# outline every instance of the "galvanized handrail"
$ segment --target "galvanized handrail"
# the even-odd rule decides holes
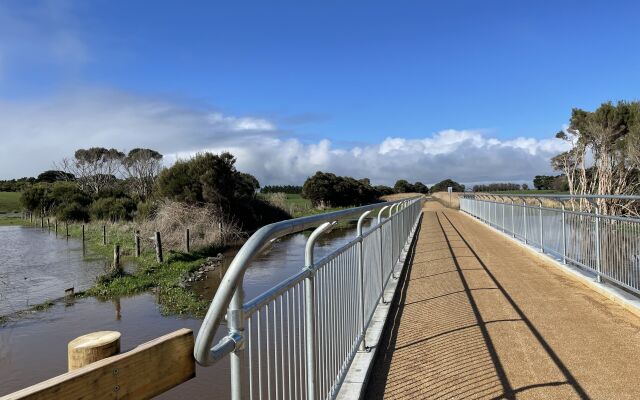
[[[621,200],[640,201],[640,195],[600,195],[590,194],[580,195],[558,194],[519,194],[480,192],[474,193],[465,193],[461,196],[467,198],[477,196],[493,196],[510,198],[508,197],[531,198],[541,198],[556,199],[569,200],[573,199],[577,200],[582,199],[604,199]]]
[[[350,250],[355,245],[361,248],[363,241],[380,243],[380,280],[384,281],[382,270],[384,253],[382,249],[382,230],[388,221],[398,228],[388,231],[403,237],[392,237],[388,239],[404,246],[406,238],[415,227],[415,216],[422,196],[390,203],[380,203],[280,222],[263,227],[251,236],[238,253],[227,270],[206,315],[197,337],[194,350],[194,357],[199,364],[207,366],[229,355],[231,364],[232,386],[232,397],[238,399],[242,397],[243,363],[241,358],[247,338],[245,332],[245,319],[250,325],[252,315],[258,311],[258,330],[260,330],[260,309],[280,299],[280,313],[283,312],[283,296],[287,296],[287,307],[289,307],[289,292],[305,281],[307,295],[313,295],[313,276],[319,268],[331,262],[332,258]],[[306,268],[293,276],[281,282],[273,288],[248,302],[244,303],[243,278],[253,259],[271,242],[279,237],[317,227],[309,239],[305,252]],[[313,246],[317,238],[332,227],[337,220],[352,219],[359,217],[357,238],[332,253],[315,265],[313,261]],[[212,347],[213,338],[226,311],[229,334]],[[368,232],[362,233],[362,221],[375,210],[379,210],[378,221]],[[306,371],[308,380],[306,391],[313,399],[317,390],[312,386],[316,383],[315,371]],[[365,318],[362,300],[359,320],[364,328],[370,317]],[[313,332],[316,328],[313,324],[315,318],[306,318],[305,323],[313,325],[307,327],[306,334]],[[309,368],[314,368],[315,364],[312,353],[305,358]],[[388,207],[390,211],[389,219],[382,221],[381,216]],[[314,298],[305,301],[306,307],[314,307]],[[410,222],[409,213],[403,211],[412,203]],[[307,337],[306,346],[314,346]],[[360,283],[362,287],[365,276],[361,275]],[[267,359],[270,354],[267,341]],[[380,238],[371,236],[375,231]],[[364,348],[363,331],[361,342]],[[274,314],[277,304],[273,303]],[[381,293],[384,288],[384,283],[380,288]],[[360,267],[364,266],[361,258]],[[315,315],[313,308],[310,315]],[[284,321],[281,314],[280,323]],[[291,340],[287,334],[287,340]]]
[[[593,212],[567,210],[563,204],[558,208],[543,207],[541,202],[536,206],[512,202],[503,202],[485,199],[478,196],[466,195],[461,198],[461,210],[541,251],[560,260],[565,264],[571,264],[592,272],[598,282],[604,279],[640,295],[640,219],[626,216],[612,216],[601,214],[597,206],[593,205]],[[605,196],[610,199],[633,200],[640,200],[640,196]],[[502,211],[502,219],[496,216],[498,208]],[[602,197],[593,195],[592,199]]]

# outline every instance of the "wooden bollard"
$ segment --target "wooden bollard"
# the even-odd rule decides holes
[[[190,252],[190,232],[188,228],[187,227],[185,234],[185,252],[188,253]]]
[[[136,230],[134,238],[135,244],[135,255],[136,257],[140,257],[141,252],[140,241],[140,231],[138,230]]]
[[[157,262],[163,262],[163,258],[162,247],[160,232],[155,232],[155,244],[156,256]]]
[[[121,333],[114,331],[99,331],[81,336],[68,343],[68,370],[71,371],[92,363],[117,354],[120,352],[120,341]]]
[[[106,229],[106,225],[103,225],[103,245],[106,245],[107,243]]]

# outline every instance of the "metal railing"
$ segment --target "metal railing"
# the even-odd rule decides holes
[[[390,278],[398,273],[397,267],[415,232],[421,213],[423,197],[403,201],[382,203],[280,222],[263,227],[250,237],[232,261],[213,299],[196,339],[194,357],[199,364],[206,366],[229,356],[231,371],[231,393],[233,399],[316,399],[335,398],[357,352],[366,349],[365,334],[377,305],[384,300],[384,290]],[[244,300],[243,278],[253,259],[276,238],[315,227],[307,241],[305,250],[305,264],[298,273],[249,301]],[[358,218],[355,238],[320,260],[314,260],[314,244],[319,237],[333,228],[337,221]],[[214,337],[226,312],[228,334],[212,347]],[[369,217],[378,219],[371,228],[363,233],[363,221]]]
[[[463,195],[460,200],[461,210],[545,253],[560,260],[565,264],[572,264],[592,272],[599,283],[603,278],[640,295],[640,219],[620,216],[612,216],[600,214],[596,205],[591,202],[593,212],[566,210],[564,202],[579,199],[595,202],[599,199],[620,199],[635,201],[640,201],[640,196],[600,196],[538,195],[540,196],[488,194],[486,195]],[[543,207],[544,199],[557,200],[561,208]],[[538,202],[537,206],[528,204],[524,199],[533,196]]]

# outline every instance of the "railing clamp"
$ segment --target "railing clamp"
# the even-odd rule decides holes
[[[233,332],[222,338],[210,351],[212,357],[214,361],[218,361],[234,351],[243,350],[245,341],[244,336],[241,332]]]

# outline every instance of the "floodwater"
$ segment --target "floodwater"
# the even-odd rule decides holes
[[[46,229],[32,228],[17,226],[0,226],[0,315],[10,314],[50,300],[63,297],[65,289],[74,288],[76,292],[89,288],[97,276],[104,274],[106,261],[85,253],[81,242],[76,240],[67,240]]]
[[[76,337],[86,333],[102,330],[115,330],[121,332],[121,350],[126,351],[140,344],[167,333],[183,328],[192,329],[196,335],[202,320],[161,315],[154,294],[146,294],[105,301],[92,298],[79,299],[71,302],[59,302],[48,310],[31,314],[0,327],[0,396],[39,382],[65,372],[67,368],[67,343]],[[247,300],[274,286],[277,282],[298,272],[304,264],[304,247],[308,234],[300,233],[286,237],[275,243],[258,257],[244,277]],[[41,235],[36,237],[48,246],[52,253],[67,255],[66,263],[76,269],[65,272],[59,267],[52,267],[51,279],[38,281],[28,276],[26,280],[31,282],[43,282],[49,285],[57,279],[63,282],[71,282],[55,275],[72,276],[80,282],[90,275],[89,271],[97,271],[104,266],[104,262],[83,259],[81,245],[74,240],[54,239],[34,228],[0,228],[0,234],[20,236]],[[198,366],[195,378],[159,397],[164,399],[183,398],[229,398],[229,360],[224,360],[208,368]],[[49,264],[36,263],[40,258],[24,257],[25,253],[32,251],[33,241],[12,238],[13,246],[24,246],[10,249],[11,258],[3,253],[0,264],[0,271],[12,269],[18,271],[30,271],[39,275]],[[316,261],[355,237],[354,226],[342,229],[336,229],[320,238],[316,245]],[[194,290],[208,298],[214,295],[221,278],[234,254],[225,254],[224,265],[208,273],[207,279],[194,285]],[[40,289],[24,286],[21,293],[32,293],[30,298],[35,299]],[[216,341],[226,333],[223,327],[218,333]],[[54,292],[58,289],[46,289]]]

